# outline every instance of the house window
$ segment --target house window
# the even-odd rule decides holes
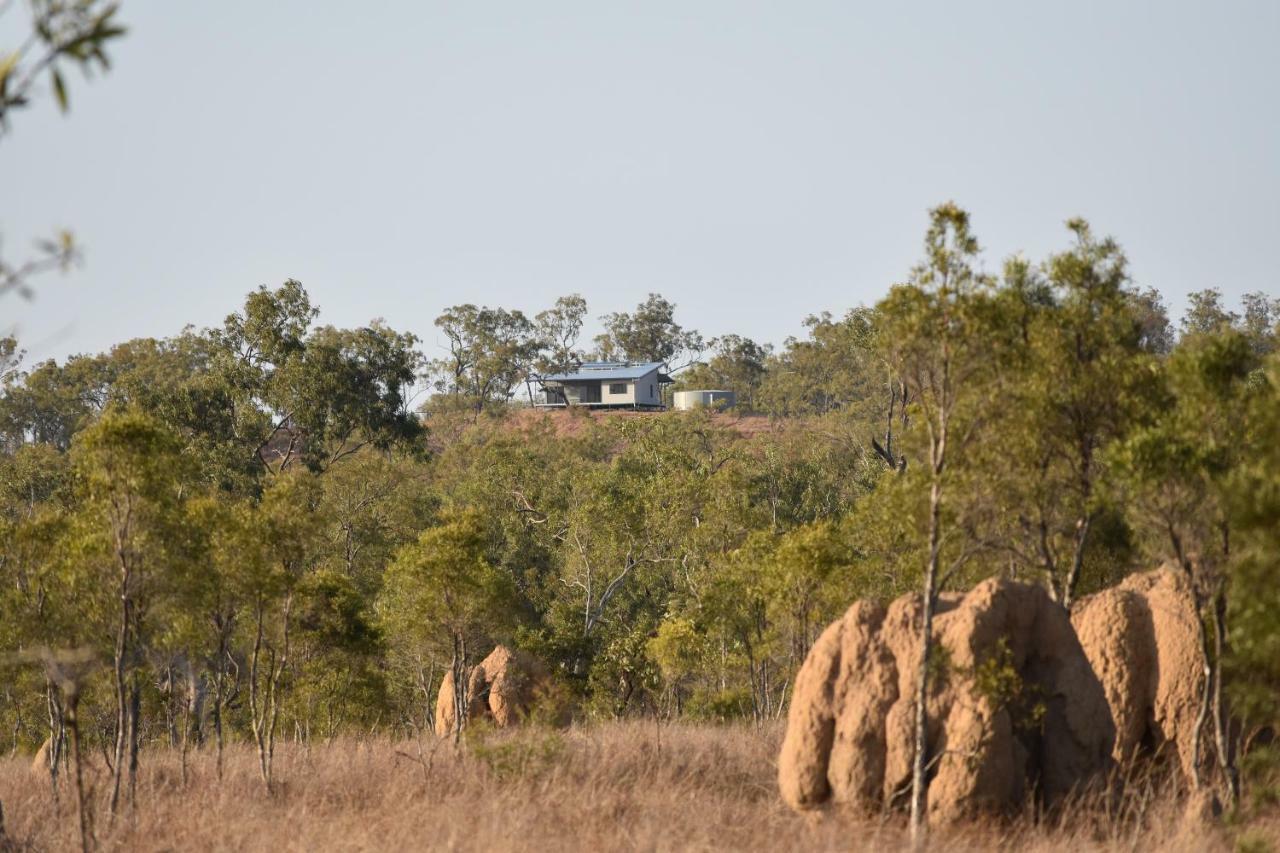
[[[626,383],[610,383],[609,388],[609,393],[612,395],[622,395],[627,393],[627,387]]]
[[[650,397],[652,398],[656,396],[655,393],[655,388],[653,384],[651,384],[650,389]]]

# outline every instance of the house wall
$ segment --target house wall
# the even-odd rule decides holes
[[[566,382],[563,387],[569,399],[569,405],[579,405],[583,404],[661,406],[661,391],[658,385],[658,373],[656,369],[637,380],[624,380],[611,382],[606,380],[595,380]],[[548,388],[546,398],[547,404],[553,405],[559,403],[559,396],[554,389]],[[623,385],[624,389],[621,393],[611,393],[610,386],[615,384]]]
[[[564,390],[571,404],[597,403],[601,401],[601,392],[598,383],[573,383],[564,385]],[[556,399],[553,393],[552,399]]]
[[[634,386],[634,402],[640,405],[661,405],[661,396],[657,378],[657,371],[655,370],[635,381]]]
[[[613,383],[605,381],[601,381],[600,386],[600,399],[602,403],[609,404],[631,404],[635,402],[634,391],[635,393],[635,384],[627,380],[621,383]],[[610,386],[614,384],[623,384],[626,390],[620,394],[615,394],[610,392]]]

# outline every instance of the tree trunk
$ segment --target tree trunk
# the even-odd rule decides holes
[[[139,675],[135,670],[130,687],[129,720],[129,749],[128,782],[129,804],[131,808],[136,807],[137,779],[140,734],[141,698],[141,687]]]
[[[466,721],[471,698],[468,693],[466,657],[467,658],[466,638],[456,634],[453,641],[454,651],[451,666],[454,682],[454,706],[455,716],[453,737],[455,745],[460,743],[462,731]]]
[[[1216,672],[1211,658],[1209,636],[1203,620],[1201,607],[1197,607],[1197,623],[1200,635],[1202,673],[1204,678],[1200,706],[1196,719],[1192,742],[1193,763],[1192,770],[1193,787],[1197,790],[1203,789],[1204,783],[1201,767],[1203,751],[1203,732],[1210,713]]]
[[[78,695],[74,693],[67,697],[66,720],[70,733],[72,758],[81,851],[87,853],[91,848],[91,833],[90,819],[87,808],[82,769],[82,756],[78,718]]]
[[[762,719],[762,700],[754,653],[752,646],[748,643],[745,650],[747,658],[749,679],[751,690],[753,721],[759,723]]]
[[[932,624],[937,594],[937,581],[940,555],[941,491],[941,455],[935,450],[934,479],[930,493],[929,553],[922,596],[922,613],[920,631],[921,656],[916,675],[914,737],[910,818],[911,839],[914,845],[921,846],[927,833],[927,769],[929,761],[927,738],[928,720],[927,705],[930,666],[933,649]]]
[[[66,739],[66,714],[54,683],[52,679],[46,678],[46,700],[49,722],[50,735],[48,759],[52,793],[56,803],[58,797],[58,780],[59,764],[62,757]]]
[[[126,678],[126,656],[128,652],[128,630],[130,611],[130,604],[124,588],[126,584],[122,582],[120,619],[116,639],[113,664],[113,673],[116,698],[116,723],[112,768],[112,789],[109,802],[109,810],[112,815],[117,814],[122,778],[124,772],[128,719],[128,700]]]
[[[212,713],[215,737],[216,765],[216,776],[220,783],[223,779],[224,741],[222,714],[223,710],[225,683],[225,644],[220,642],[217,662],[214,673],[215,687],[214,707]]]
[[[189,693],[184,703],[182,721],[181,741],[180,745],[181,753],[181,778],[182,786],[186,788],[188,781],[188,761],[189,735],[193,723],[192,716],[192,706],[194,699]]]
[[[268,793],[273,793],[273,767],[274,751],[281,699],[280,694],[281,681],[289,661],[290,639],[290,624],[292,597],[291,592],[285,596],[281,614],[282,628],[282,639],[278,657],[275,650],[271,648],[264,690],[259,691],[260,697],[258,704],[260,712],[254,726],[259,756],[260,772]],[[258,668],[256,659],[262,644],[263,621],[260,607],[254,653],[255,659],[254,669]]]
[[[1093,513],[1088,513],[1078,521],[1073,558],[1070,570],[1064,586],[1062,601],[1063,607],[1069,611],[1075,599],[1075,594],[1082,570],[1083,561],[1093,520]]]
[[[266,699],[260,681],[260,671],[264,648],[264,603],[259,595],[255,605],[255,627],[254,642],[250,656],[250,675],[249,682],[250,696],[251,726],[254,736],[258,754],[261,778],[270,791],[270,782],[265,757],[265,713],[264,703]]]
[[[1227,653],[1226,616],[1227,604],[1225,591],[1220,583],[1213,596],[1214,656],[1214,670],[1213,712],[1215,740],[1219,767],[1222,774],[1227,796],[1227,809],[1233,808],[1238,801],[1240,782],[1233,741],[1231,737],[1229,713],[1224,704],[1222,680],[1224,658]]]

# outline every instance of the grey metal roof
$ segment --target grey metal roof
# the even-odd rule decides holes
[[[635,380],[642,378],[652,372],[664,368],[662,361],[636,364],[614,363],[593,363],[589,366],[584,364],[577,372],[546,375],[541,377],[541,381],[569,382]]]

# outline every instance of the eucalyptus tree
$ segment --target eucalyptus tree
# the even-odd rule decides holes
[[[1188,307],[1181,321],[1182,334],[1211,334],[1235,326],[1239,319],[1239,315],[1228,309],[1224,303],[1221,290],[1216,288],[1209,288],[1188,294]]]
[[[1097,520],[1109,511],[1104,493],[1106,449],[1126,435],[1151,409],[1150,395],[1158,366],[1146,346],[1147,332],[1130,288],[1126,258],[1115,240],[1096,238],[1085,221],[1076,218],[1067,223],[1075,245],[1050,257],[1037,272],[1012,263],[1007,269],[1001,300],[1019,325],[1000,390],[999,445],[992,447],[988,463],[1010,523],[1003,532],[1007,551],[1025,566],[1042,572],[1054,598],[1069,608],[1076,597]]]
[[[686,329],[675,320],[675,304],[656,293],[651,293],[631,312],[614,312],[600,317],[606,331],[595,338],[598,355],[607,360],[618,359],[646,362],[662,362],[673,372],[695,363],[705,348],[705,341],[696,330]]]
[[[76,647],[85,642],[86,620],[76,619],[76,584],[70,583],[62,550],[67,535],[68,505],[72,491],[72,473],[67,456],[47,445],[23,445],[0,455],[0,615],[0,650],[21,655],[39,649],[53,650]],[[19,667],[4,693],[13,714],[14,748],[23,731],[34,732],[42,716],[47,719],[51,747],[49,769],[56,788],[59,758],[65,745],[65,712],[61,692],[46,668]]]
[[[309,743],[318,729],[330,742],[343,727],[358,726],[366,729],[377,724],[386,707],[387,684],[382,662],[385,658],[382,635],[373,612],[373,598],[360,589],[354,579],[337,570],[321,568],[306,575],[298,585],[294,610],[293,663],[286,711],[292,719],[295,731]]]
[[[415,335],[396,332],[379,321],[358,329],[339,329],[329,326],[311,329],[318,312],[300,282],[289,280],[273,291],[263,287],[249,295],[242,310],[227,316],[222,328],[209,333],[218,350],[218,376],[228,390],[228,413],[248,457],[270,474],[279,474],[299,462],[319,472],[367,447],[413,446],[425,431],[410,406],[411,394],[421,363]]]
[[[922,434],[929,495],[925,533],[928,553],[922,573],[920,621],[920,665],[915,677],[915,735],[911,801],[911,831],[916,839],[924,837],[929,761],[927,698],[935,650],[932,623],[940,589],[975,553],[969,542],[959,541],[947,548],[952,536],[948,503],[960,497],[950,495],[958,463],[975,440],[988,411],[983,394],[993,362],[992,350],[1001,312],[990,295],[991,280],[974,267],[980,246],[970,230],[969,214],[949,202],[931,211],[923,261],[913,270],[909,283],[895,286],[877,308],[881,346],[894,375],[899,376],[915,405],[914,428]]]
[[[15,447],[26,443],[47,444],[64,451],[70,448],[74,435],[100,414],[109,401],[110,375],[102,357],[74,356],[61,365],[51,360],[32,365],[29,370],[15,370],[6,378],[4,392],[0,400],[0,424],[6,446]]]
[[[96,604],[104,604],[104,596],[85,584],[94,580],[71,572],[61,552],[70,539],[68,517],[63,508],[47,504],[34,507],[19,517],[0,520],[0,640],[0,666],[6,673],[5,699],[13,716],[14,749],[23,730],[33,733],[46,725],[50,747],[47,768],[56,792],[60,760],[65,753],[68,719],[63,694],[48,668],[29,666],[40,661],[33,657],[60,650],[91,648],[99,652],[103,625],[91,615],[97,608],[86,608],[86,597],[93,596]]]
[[[397,332],[379,322],[357,329],[337,329],[326,325],[308,335],[302,355],[285,363],[271,381],[269,401],[274,411],[288,411],[291,434],[300,437],[294,451],[311,470],[322,471],[366,448],[387,451],[394,447],[414,448],[426,430],[408,403],[421,359],[415,350],[416,336]],[[290,455],[281,455],[279,466],[288,467]]]
[[[1273,438],[1280,434],[1280,356],[1270,355],[1263,374],[1249,380],[1255,386],[1249,398],[1250,449],[1232,473],[1225,492],[1234,538],[1232,564],[1228,567],[1227,648],[1221,678],[1233,716],[1241,725],[1236,738],[1242,754],[1280,725],[1280,587],[1274,581],[1280,571],[1280,445]]]
[[[584,354],[578,347],[588,308],[586,300],[580,294],[572,294],[557,299],[553,307],[540,312],[534,318],[534,327],[539,340],[541,352],[534,365],[540,373],[551,373],[568,372],[584,360]]]
[[[183,558],[182,489],[188,475],[179,444],[172,432],[150,417],[132,410],[108,413],[77,436],[72,455],[82,492],[73,525],[75,539],[67,545],[78,560],[104,588],[111,590],[115,605],[112,673],[116,704],[110,809],[116,812],[127,762],[131,799],[136,785],[141,706],[143,651],[150,638],[152,613],[171,592],[170,563]]]
[[[323,522],[325,546],[322,568],[346,576],[363,592],[372,593],[380,586],[382,571],[400,546],[415,539],[419,532],[433,521],[442,498],[434,479],[435,470],[429,461],[414,454],[395,454],[366,450],[350,456],[348,461],[326,471],[320,482],[322,513],[317,523]]]
[[[711,339],[708,343],[712,356],[706,361],[694,364],[681,374],[678,387],[697,389],[725,389],[734,391],[736,395],[735,408],[749,412],[758,409],[760,389],[766,377],[772,346],[768,344],[761,345],[750,339],[736,334],[728,334]]]
[[[1280,298],[1272,297],[1262,292],[1251,292],[1242,296],[1243,314],[1240,320],[1240,329],[1248,337],[1255,352],[1260,358],[1275,351],[1277,347],[1277,332],[1280,327]]]
[[[766,362],[767,373],[760,392],[761,406],[772,414],[793,416],[809,414],[819,414],[848,409],[868,400],[879,400],[884,375],[883,364],[875,345],[876,310],[859,306],[837,318],[828,312],[808,316],[803,322],[808,334],[805,338],[788,337],[780,351]]]
[[[210,714],[214,734],[216,774],[219,780],[223,778],[228,709],[238,698],[241,686],[237,639],[242,625],[255,615],[256,594],[262,590],[260,578],[266,571],[268,554],[254,505],[247,499],[214,493],[200,496],[188,502],[185,522],[194,539],[193,558],[188,563],[175,620],[185,640],[185,654],[201,663],[213,687]]]
[[[505,403],[511,399],[517,387],[538,359],[541,343],[537,327],[520,311],[463,304],[450,307],[434,321],[444,338],[446,354],[429,362],[435,380],[435,390],[442,395],[479,413],[489,403]],[[559,306],[565,313],[557,322],[572,326],[574,306]]]
[[[438,524],[423,531],[416,541],[402,547],[386,570],[383,589],[377,604],[378,615],[392,653],[410,659],[420,666],[429,661],[446,661],[454,684],[454,738],[457,742],[468,717],[469,697],[466,690],[472,664],[485,643],[512,630],[514,586],[509,575],[495,566],[490,557],[483,522],[474,510],[461,509],[445,513]]]
[[[321,511],[321,494],[317,477],[302,469],[275,478],[268,486],[250,518],[252,536],[258,546],[246,555],[244,588],[248,598],[249,623],[248,684],[251,728],[258,754],[260,775],[269,794],[274,791],[273,759],[281,711],[285,703],[286,677],[293,663],[296,622],[295,607],[300,589],[317,569],[324,555],[324,521]]]
[[[1143,350],[1151,355],[1163,357],[1171,352],[1176,342],[1176,334],[1163,299],[1158,290],[1150,286],[1129,291],[1131,306],[1140,327],[1140,342]]]
[[[1240,790],[1230,712],[1226,706],[1223,662],[1231,657],[1229,611],[1232,594],[1230,584],[1239,564],[1237,518],[1250,519],[1250,513],[1241,513],[1234,489],[1246,482],[1257,455],[1274,437],[1257,427],[1266,423],[1265,409],[1252,401],[1271,397],[1256,381],[1259,359],[1247,335],[1225,324],[1187,333],[1169,359],[1164,398],[1153,421],[1136,430],[1113,451],[1129,515],[1151,549],[1186,574],[1201,614],[1200,621],[1204,686],[1193,746],[1194,783],[1201,787],[1202,732],[1211,719],[1219,778],[1229,801],[1234,803]]]

